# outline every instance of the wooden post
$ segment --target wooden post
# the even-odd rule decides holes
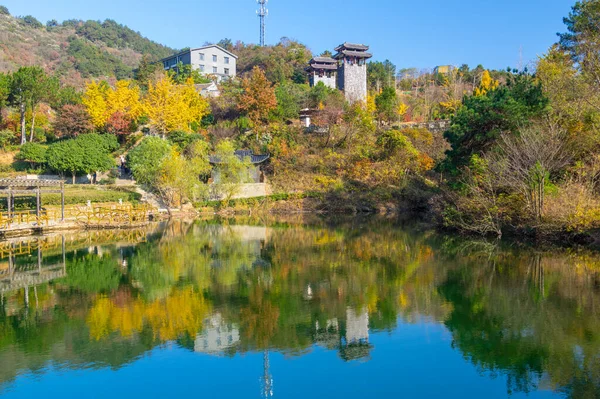
[[[41,276],[42,266],[42,253],[40,245],[38,242],[37,258],[38,268],[38,272]]]
[[[63,267],[65,274],[66,272],[66,252],[65,237],[63,233],[62,238],[62,253]]]
[[[11,219],[12,217],[12,210],[11,212],[12,206],[12,199],[13,201],[12,194],[12,187],[9,187],[8,190],[7,209],[8,214],[8,218]]]
[[[64,213],[65,204],[64,206],[65,201],[64,186],[64,182],[61,182],[61,222],[64,222],[65,216],[65,211]]]
[[[40,187],[37,187],[36,192],[36,214],[39,224],[40,212],[41,206],[41,202]]]

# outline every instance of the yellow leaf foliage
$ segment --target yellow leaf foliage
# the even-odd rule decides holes
[[[155,83],[149,83],[148,92],[143,104],[143,108],[150,120],[150,124],[159,132],[163,134],[173,131],[178,130],[191,132],[191,124],[194,122],[199,122],[204,116],[208,114],[209,104],[199,93],[196,89],[192,80],[190,78],[184,85],[178,85],[174,83],[170,77],[165,76]]]
[[[82,101],[85,106],[93,124],[96,127],[103,127],[110,116],[108,113],[108,105],[106,99],[106,93],[109,89],[107,85],[95,82],[91,82],[87,84]]]
[[[490,91],[496,89],[499,85],[498,81],[493,79],[490,74],[488,70],[485,70],[482,75],[480,84],[474,91],[474,96],[482,96],[486,95]]]

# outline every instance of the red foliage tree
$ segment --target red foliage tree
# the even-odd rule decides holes
[[[93,128],[89,115],[83,105],[79,104],[74,105],[66,104],[59,111],[54,123],[54,129],[57,136],[62,137],[75,137],[80,134],[90,132]]]
[[[132,129],[132,122],[130,118],[122,112],[118,111],[111,115],[106,125],[107,131],[108,133],[120,136],[126,135],[131,133]]]

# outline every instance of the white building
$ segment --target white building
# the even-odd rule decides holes
[[[197,70],[207,76],[215,76],[218,81],[235,77],[237,74],[237,61],[238,57],[234,54],[217,45],[209,45],[188,50],[163,59],[161,61],[165,70],[175,69],[180,62],[184,65],[191,65],[193,70]]]

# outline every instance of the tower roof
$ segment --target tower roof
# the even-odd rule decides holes
[[[348,50],[365,51],[369,50],[369,46],[361,44],[358,44],[346,42],[342,44],[335,48],[335,51],[339,52],[342,50]]]
[[[372,54],[365,51],[348,50],[344,49],[340,49],[336,55],[334,55],[334,58],[337,59],[343,58],[344,56],[348,56],[352,57],[361,58],[367,59],[372,57]]]

